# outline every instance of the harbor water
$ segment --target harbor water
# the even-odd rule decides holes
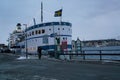
[[[82,49],[84,52],[84,54],[100,54],[100,50],[101,52],[101,58],[104,60],[120,60],[120,55],[117,54],[120,54],[120,46],[103,46],[105,47],[101,46],[103,47],[83,47]],[[85,55],[85,57],[84,55],[85,59],[94,59],[99,60],[100,59],[100,55]],[[77,55],[79,56],[75,55],[73,58],[77,59],[81,59],[79,60],[83,59],[83,56],[81,55]],[[113,55],[102,55],[104,54],[115,54]],[[116,54],[118,55],[115,55]]]

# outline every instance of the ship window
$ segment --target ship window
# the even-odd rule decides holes
[[[48,30],[51,31],[51,29]]]
[[[60,30],[60,28],[57,29]]]
[[[32,35],[34,35],[34,31],[32,31]]]
[[[47,35],[44,35],[43,39],[43,43],[46,44],[48,44],[48,39]]]
[[[37,29],[36,31],[35,31],[37,35],[38,33]]]
[[[31,32],[29,34],[31,37]]]
[[[41,34],[41,30],[37,31],[40,33],[38,34]]]
[[[42,29],[42,33],[45,33],[45,31],[46,30]]]
[[[64,28],[63,29],[64,31]]]
[[[67,40],[67,37],[63,37],[63,40]]]

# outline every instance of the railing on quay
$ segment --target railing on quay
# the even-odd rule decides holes
[[[61,55],[71,55],[69,56],[77,55],[81,55],[83,58],[83,60],[86,60],[86,56],[99,56],[99,59],[102,60],[103,60],[103,57],[106,56],[119,56],[120,58],[120,49],[118,50],[119,49],[115,50],[82,50],[78,52],[78,51],[75,52],[69,51],[60,52],[58,53],[59,57]],[[119,60],[120,60],[120,59],[119,58]]]

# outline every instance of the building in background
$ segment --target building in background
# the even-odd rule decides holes
[[[81,41],[78,37],[76,41],[74,40],[72,40],[72,52],[74,53],[78,52],[76,53],[80,53],[82,48],[82,46],[81,48],[82,44]]]
[[[109,46],[120,46],[120,40],[112,39],[102,39],[100,40],[92,40],[82,41],[83,47],[96,47]]]
[[[80,40],[78,37],[77,40],[72,40],[72,50],[74,53],[79,52],[83,49],[85,50],[88,49],[93,48],[97,48],[97,50],[100,46],[100,48],[103,47],[107,47],[114,46],[112,47],[116,46],[120,46],[120,40],[112,39],[106,39],[96,40],[92,40],[80,41]]]

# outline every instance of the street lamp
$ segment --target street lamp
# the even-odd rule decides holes
[[[28,59],[28,53],[27,49],[28,51],[27,46],[27,24],[23,24],[25,27],[25,34],[24,32],[25,38],[25,43],[26,55],[26,59]]]

